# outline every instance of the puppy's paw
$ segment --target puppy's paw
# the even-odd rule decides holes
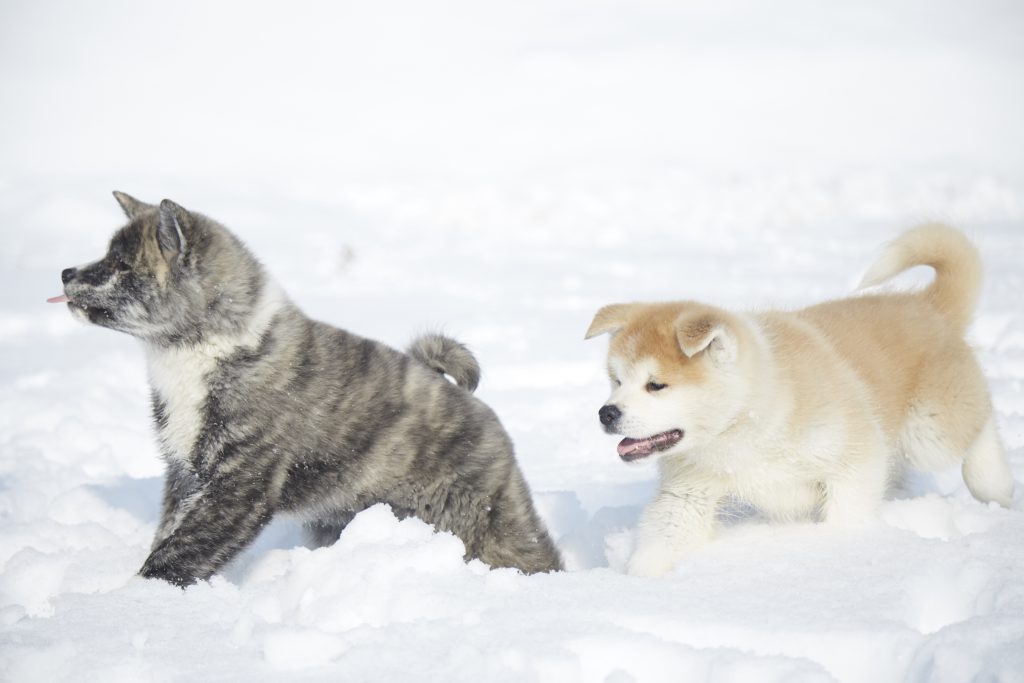
[[[165,562],[161,562],[155,555],[150,555],[138,573],[141,577],[149,579],[160,579],[177,586],[183,588],[195,583],[197,579],[193,573]]]
[[[634,552],[627,565],[627,573],[632,576],[649,577],[661,577],[667,575],[672,569],[675,563],[673,557],[667,552],[660,548],[641,548]]]

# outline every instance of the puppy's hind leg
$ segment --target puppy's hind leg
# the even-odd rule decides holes
[[[965,454],[962,469],[964,481],[974,497],[983,502],[994,501],[1005,507],[1009,507],[1013,497],[1014,481],[1005,452],[996,430],[994,417],[990,415],[981,431]]]
[[[515,567],[527,574],[558,571],[564,568],[558,550],[533,506],[528,487],[517,469],[513,469],[508,473],[509,481],[487,501],[482,501],[481,506],[486,513],[477,523],[477,528],[466,534],[466,538],[480,538],[477,543],[467,542],[467,556],[476,556],[492,567]]]
[[[841,527],[855,527],[865,524],[875,512],[883,499],[891,478],[890,462],[883,444],[879,442],[864,448],[859,455],[849,458],[843,470],[824,481],[822,516],[824,522]]]

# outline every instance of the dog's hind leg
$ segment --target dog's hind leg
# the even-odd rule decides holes
[[[1013,495],[1014,481],[1004,449],[996,431],[994,417],[990,415],[983,428],[965,454],[962,469],[964,481],[974,497],[983,502],[994,501],[1005,507],[1009,507]]]
[[[476,542],[467,540],[467,557],[476,556],[492,567],[515,567],[528,574],[563,570],[563,565],[559,552],[532,504],[528,487],[517,469],[513,467],[508,475],[508,481],[486,501],[481,501],[482,515],[472,530],[462,535],[467,539],[477,538]]]
[[[879,439],[876,443],[864,444],[861,454],[849,457],[842,471],[827,479],[823,484],[823,495],[822,516],[825,523],[844,527],[858,526],[865,523],[875,512],[882,500],[889,485],[891,477],[890,461],[886,454],[883,442]]]

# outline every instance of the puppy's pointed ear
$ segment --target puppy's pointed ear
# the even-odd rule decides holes
[[[718,365],[727,365],[733,363],[737,357],[738,343],[736,335],[731,323],[722,314],[712,311],[685,312],[676,320],[675,329],[680,348],[687,357],[692,358],[701,353],[705,353],[711,361]]]
[[[186,237],[192,226],[192,217],[185,209],[168,199],[164,199],[160,204],[160,220],[158,230],[158,239],[161,249],[165,255],[169,259],[177,255],[185,255],[189,249],[189,243]]]
[[[640,304],[612,304],[599,309],[585,335],[585,340],[606,333],[613,333],[625,326]]]
[[[152,205],[142,202],[125,193],[116,190],[112,193],[128,219],[133,220],[142,213],[148,210],[152,210],[156,208]]]

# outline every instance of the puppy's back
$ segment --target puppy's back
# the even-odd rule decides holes
[[[873,406],[890,436],[896,433],[914,410],[942,416],[954,434],[973,435],[989,411],[988,393],[984,378],[964,337],[979,295],[982,279],[982,266],[976,247],[961,233],[945,225],[931,224],[911,229],[892,242],[865,275],[860,288],[882,283],[913,266],[926,264],[935,270],[935,280],[921,291],[882,293],[823,303],[793,314],[815,326],[859,375],[872,393]]]

